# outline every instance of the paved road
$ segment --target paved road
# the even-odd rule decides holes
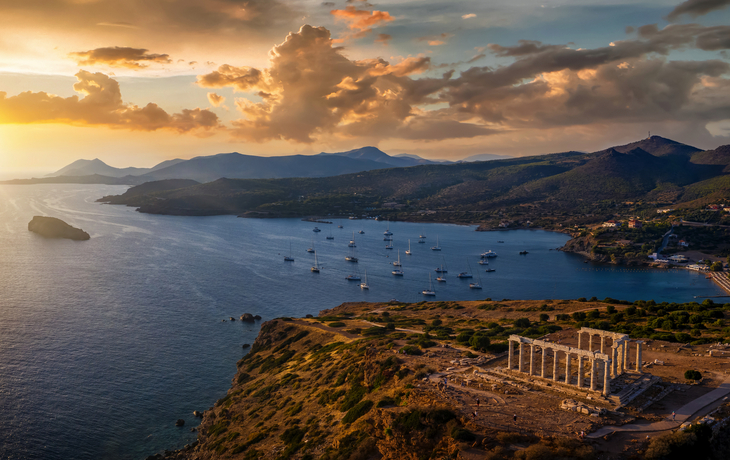
[[[670,430],[676,428],[682,423],[688,420],[696,413],[705,407],[724,397],[730,393],[730,376],[716,389],[690,402],[676,410],[676,421],[668,420],[646,424],[638,424],[632,423],[621,426],[608,426],[604,427],[586,436],[590,438],[599,438],[608,434],[619,431],[626,432],[653,432]]]

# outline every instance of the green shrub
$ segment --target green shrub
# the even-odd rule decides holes
[[[549,315],[545,313],[543,313],[539,315],[539,318],[540,322],[545,322],[549,321]]]
[[[684,374],[685,379],[690,380],[696,381],[701,379],[702,377],[700,372],[696,370],[686,370]]]
[[[371,400],[364,400],[359,403],[350,409],[342,419],[342,423],[351,423],[359,418],[369,412],[374,404]]]
[[[454,427],[451,432],[451,437],[458,441],[472,442],[477,438],[474,434],[468,430],[464,428],[458,427]]]
[[[400,351],[408,355],[422,355],[423,353],[419,347],[411,345],[406,345],[400,349]]]
[[[389,397],[385,396],[387,397],[383,397],[377,404],[376,407],[378,408],[395,405],[395,401],[393,398]]]
[[[335,321],[328,324],[329,327],[337,328],[346,326],[347,325],[343,322],[339,321]]]
[[[490,340],[488,336],[479,334],[475,334],[475,335],[471,337],[469,341],[469,345],[474,349],[478,351],[486,352],[490,344]]]

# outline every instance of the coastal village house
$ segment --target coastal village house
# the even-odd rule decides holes
[[[642,228],[642,222],[636,219],[631,219],[630,221],[629,219],[628,226],[630,228],[636,228],[634,229]]]
[[[621,227],[621,222],[613,220],[609,220],[609,221],[604,222],[603,227],[614,228]]]

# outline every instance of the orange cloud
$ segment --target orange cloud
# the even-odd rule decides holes
[[[343,10],[336,9],[329,11],[331,15],[335,16],[335,18],[347,22],[349,29],[357,32],[345,36],[337,40],[339,42],[349,39],[356,38],[360,38],[365,36],[372,32],[372,29],[382,23],[393,21],[394,19],[388,12],[382,11],[377,11],[359,10],[353,6],[348,6]]]
[[[69,55],[76,60],[79,65],[106,65],[114,67],[123,67],[137,70],[148,66],[147,62],[166,64],[173,63],[168,54],[149,54],[147,49],[124,47],[105,47],[92,50],[80,52],[73,52]]]
[[[218,107],[220,106],[225,102],[226,98],[217,94],[217,93],[212,92],[208,92],[207,97],[209,101],[214,107]]]
[[[74,90],[84,97],[74,96],[65,98],[44,92],[25,92],[7,98],[7,93],[0,91],[0,124],[60,123],[81,126],[95,125],[134,130],[152,131],[160,129],[171,129],[180,132],[186,132],[198,130],[209,130],[220,126],[216,114],[204,109],[185,109],[178,113],[171,115],[154,103],[149,103],[143,107],[123,103],[119,83],[103,73],[93,73],[82,70],[76,74],[78,82],[74,84]]]
[[[455,35],[448,33],[440,33],[442,34],[427,36],[419,37],[418,40],[427,42],[429,46],[439,46],[444,44]]]

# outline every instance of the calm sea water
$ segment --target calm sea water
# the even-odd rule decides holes
[[[255,340],[258,326],[220,320],[248,312],[270,319],[277,316],[314,314],[347,301],[420,300],[435,267],[446,264],[448,282],[436,284],[437,299],[529,299],[586,297],[688,301],[695,295],[722,295],[718,288],[697,273],[585,265],[581,257],[552,250],[567,241],[566,235],[540,231],[476,232],[470,226],[390,223],[395,249],[386,251],[383,239],[386,222],[341,220],[332,225],[304,222],[297,219],[255,220],[228,216],[199,218],[144,215],[126,207],[95,204],[99,196],[124,192],[125,186],[42,185],[0,187],[0,459],[137,459],[194,441],[192,411],[207,409],[229,389],[237,360],[244,354],[241,345]],[[27,224],[34,215],[55,216],[92,234],[91,241],[48,240],[27,231]],[[459,271],[469,271],[481,277],[482,291],[469,290],[468,281],[455,278]],[[345,281],[345,276],[357,270],[366,273],[371,290],[362,292],[358,283]],[[346,263],[347,243],[355,232],[359,264]],[[490,260],[491,274],[478,264],[478,255],[491,248],[500,256]],[[310,272],[314,257],[305,250],[313,244],[324,267],[319,275]],[[399,249],[405,275],[401,279],[390,275]],[[178,417],[188,422],[182,429],[173,425]],[[438,236],[442,252],[430,251]],[[403,255],[410,237],[413,256]],[[294,263],[283,262],[291,247]],[[425,233],[427,244],[417,244],[420,233]]]

